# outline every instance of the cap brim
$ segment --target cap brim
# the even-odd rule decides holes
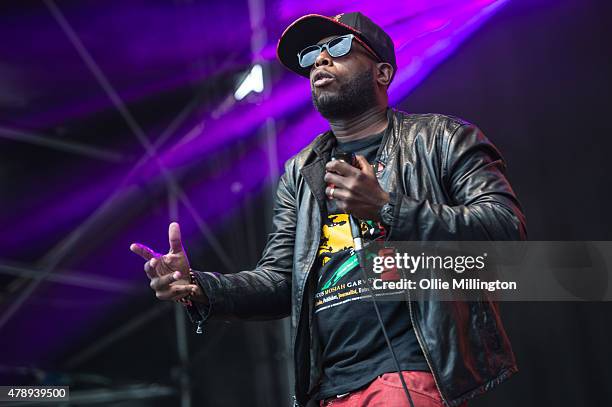
[[[310,71],[310,67],[306,68],[302,68],[299,64],[297,54],[307,46],[315,44],[322,39],[330,36],[339,35],[351,34],[361,35],[359,31],[330,17],[316,14],[312,14],[301,17],[294,22],[282,33],[277,46],[277,56],[280,62],[286,67],[292,71],[309,79]]]

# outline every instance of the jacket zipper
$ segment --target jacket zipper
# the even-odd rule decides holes
[[[408,297],[408,304],[410,319],[414,329],[417,340],[422,351],[429,368],[432,373],[432,375],[435,384],[439,392],[442,399],[446,405],[449,405],[446,399],[441,390],[435,375],[434,370],[430,361],[428,355],[421,339],[419,329],[417,325],[415,324],[413,315],[412,304],[410,297],[410,293],[408,289],[407,293]]]
[[[418,326],[415,323],[412,307],[412,302],[410,298],[410,291],[407,289],[409,314],[412,326],[413,326],[418,343],[425,358],[427,364],[432,374],[433,379],[437,389],[440,394],[441,398],[446,405],[448,405],[447,401],[441,390],[428,355],[421,338]],[[380,174],[376,173],[376,169],[375,168],[376,177],[379,182],[380,183],[386,168],[387,168],[387,163],[383,163],[383,170]]]

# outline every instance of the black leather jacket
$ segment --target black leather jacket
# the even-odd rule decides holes
[[[378,176],[381,188],[393,193],[393,211],[383,221],[390,225],[389,240],[517,240],[526,238],[525,220],[519,204],[504,173],[505,165],[499,151],[475,126],[455,118],[437,114],[408,114],[390,109],[388,114],[394,131],[387,132],[381,144],[380,159],[385,168]],[[312,322],[312,310],[314,291],[312,271],[319,245],[325,200],[324,168],[335,140],[331,132],[326,132],[288,161],[278,186],[273,219],[273,227],[262,257],[255,270],[226,274],[196,272],[196,277],[211,302],[205,314],[224,319],[238,318],[252,320],[291,317],[295,370],[295,393],[298,404],[306,404],[319,379],[319,346]],[[492,387],[517,371],[514,355],[502,325],[496,305],[491,302],[426,302],[410,301],[405,318],[411,318],[418,340],[445,404],[454,406]]]

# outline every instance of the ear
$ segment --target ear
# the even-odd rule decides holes
[[[388,87],[391,81],[394,72],[393,67],[388,63],[382,62],[376,64],[375,78],[378,83],[386,87]]]

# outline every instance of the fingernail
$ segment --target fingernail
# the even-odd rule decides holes
[[[177,280],[181,278],[181,273],[177,271],[177,272],[174,273],[173,276],[174,279]]]

